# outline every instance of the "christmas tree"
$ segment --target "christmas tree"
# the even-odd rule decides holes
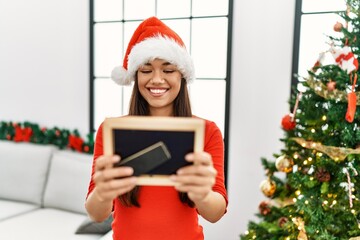
[[[307,76],[299,76],[299,83],[303,87],[290,98],[291,113],[285,115],[281,122],[284,133],[282,140],[285,146],[271,159],[262,158],[262,163],[265,169],[266,178],[260,185],[261,190],[267,198],[259,204],[258,221],[250,221],[246,232],[240,235],[240,239],[289,240],[299,240],[314,239],[319,240],[360,239],[360,117],[358,106],[360,102],[360,88],[357,84],[358,64],[360,53],[360,0],[346,0],[347,10],[339,13],[344,23],[337,22],[334,26],[334,31],[339,32],[341,37],[329,37],[329,47],[328,51],[321,53],[315,64],[308,70]]]

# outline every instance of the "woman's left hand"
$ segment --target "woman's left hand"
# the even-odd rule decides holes
[[[205,200],[206,198],[212,190],[213,185],[215,184],[215,180],[217,173],[216,169],[213,167],[212,158],[210,154],[206,152],[201,152],[197,153],[190,153],[185,156],[186,160],[194,164],[183,167],[178,170],[176,175],[171,176],[171,178],[175,183],[175,187],[177,191],[183,192],[187,192],[189,198],[196,204],[196,202]]]

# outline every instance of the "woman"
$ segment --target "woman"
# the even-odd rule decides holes
[[[93,168],[86,205],[89,216],[94,220],[100,222],[104,220],[112,213],[114,218],[112,226],[113,230],[113,239],[132,240],[157,240],[161,239],[184,240],[192,239],[197,240],[204,239],[203,230],[198,221],[198,214],[210,222],[216,222],[225,214],[227,205],[227,196],[224,184],[224,171],[223,160],[224,148],[221,133],[215,123],[206,120],[204,152],[186,154],[185,159],[190,162],[195,163],[181,168],[170,178],[174,183],[174,187],[156,186],[136,186],[137,178],[133,176],[133,169],[128,167],[113,168],[113,164],[120,160],[120,156],[103,156],[102,135],[102,125],[98,130],[96,139]],[[118,84],[125,85],[134,82],[129,111],[129,115],[196,117],[192,115],[187,86],[194,78],[194,70],[192,61],[180,37],[172,30],[157,18],[153,17],[142,22],[134,33],[129,43],[122,67],[118,67],[112,72],[112,77]]]

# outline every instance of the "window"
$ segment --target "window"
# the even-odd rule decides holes
[[[307,76],[307,70],[311,68],[316,61],[320,53],[329,49],[329,41],[328,36],[337,36],[338,33],[333,30],[333,26],[337,21],[342,22],[342,18],[335,13],[346,10],[346,4],[344,0],[297,0],[296,3],[295,26],[294,34],[293,67],[292,73],[302,76]],[[292,85],[296,85],[298,81],[294,76],[292,79]]]
[[[198,116],[212,120],[218,125],[222,132],[225,144],[227,146],[228,134],[230,87],[232,6],[234,0],[109,0],[105,1],[99,0],[90,0],[90,132],[95,131],[105,117],[127,115],[128,107],[132,87],[123,87],[115,85],[110,78],[111,71],[115,66],[122,65],[123,57],[132,34],[141,21],[151,16],[156,16],[177,32],[181,37],[194,60],[196,75],[196,81],[189,86],[190,95],[193,113]],[[227,163],[227,147],[225,152],[225,160]]]

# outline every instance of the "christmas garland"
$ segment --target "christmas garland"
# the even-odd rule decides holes
[[[76,151],[84,153],[92,154],[94,142],[92,133],[88,134],[86,142],[83,138],[82,139],[77,129],[72,131],[65,129],[61,129],[57,127],[49,128],[41,127],[37,124],[28,122],[18,123],[20,122],[8,122],[2,121],[0,124],[0,139],[5,140],[17,142],[29,142],[33,143],[46,145],[47,144],[55,145],[61,149],[65,149],[67,148]]]
[[[353,149],[340,147],[328,146],[322,144],[318,142],[308,141],[304,139],[300,138],[294,138],[296,137],[290,139],[292,139],[293,140],[303,147],[309,149],[314,149],[323,153],[327,155],[332,159],[336,161],[343,161],[350,154],[360,154],[360,149]]]
[[[317,81],[311,76],[305,80],[308,83],[309,87],[313,89],[316,94],[326,99],[338,100],[339,101],[344,102],[348,102],[348,93],[344,91],[336,90],[338,89],[331,90],[331,91],[327,89],[326,85],[319,81]],[[355,92],[357,101],[356,100],[356,105],[360,105],[360,92]]]

